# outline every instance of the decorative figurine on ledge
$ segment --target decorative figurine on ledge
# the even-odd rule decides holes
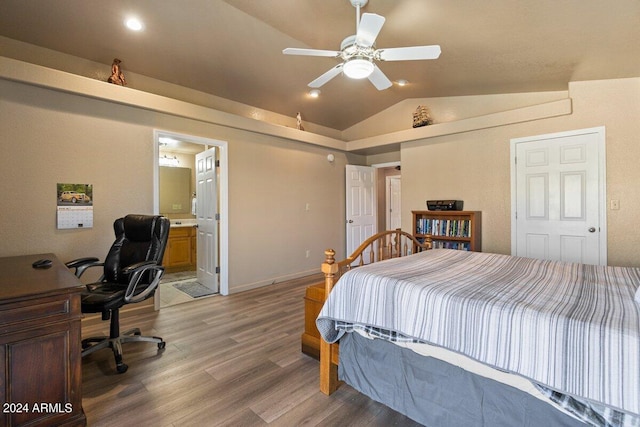
[[[303,130],[304,132],[304,128],[302,125],[302,121],[301,114],[299,111],[296,116],[296,128],[299,130]]]
[[[112,64],[112,75],[108,78],[108,82],[114,84],[122,86],[126,86],[126,81],[123,73],[120,68],[121,61],[115,57]]]
[[[413,115],[413,128],[425,126],[430,125],[433,123],[429,110],[426,106],[418,106]]]

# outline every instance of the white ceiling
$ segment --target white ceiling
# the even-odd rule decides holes
[[[439,44],[443,50],[440,59],[429,61],[384,62],[379,66],[391,80],[406,79],[411,83],[404,87],[395,86],[379,92],[367,81],[356,81],[340,75],[325,85],[318,100],[307,96],[307,84],[337,63],[336,59],[283,55],[282,50],[287,47],[338,50],[343,39],[355,32],[355,10],[348,0],[1,0],[0,5],[0,35],[110,65],[113,58],[121,58],[124,72],[130,71],[292,117],[300,110],[305,121],[343,130],[404,99],[481,94],[566,90],[569,81],[633,77],[640,77],[640,0],[370,0],[362,11],[382,15],[387,19],[376,43],[378,48]],[[145,31],[133,34],[122,23],[129,14],[144,20]]]

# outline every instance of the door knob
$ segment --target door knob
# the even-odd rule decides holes
[[[350,219],[346,222],[350,223],[353,223],[353,220]]]
[[[597,230],[596,229],[595,227],[591,227],[587,230],[591,233],[593,233]]]

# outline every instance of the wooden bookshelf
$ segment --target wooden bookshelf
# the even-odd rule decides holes
[[[481,211],[412,211],[413,221],[413,232],[415,237],[419,240],[429,237],[433,243],[433,248],[446,248],[481,252]]]

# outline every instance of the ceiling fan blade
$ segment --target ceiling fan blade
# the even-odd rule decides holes
[[[318,56],[323,57],[338,57],[342,54],[340,51],[322,50],[313,49],[295,48],[287,48],[283,50],[283,54],[292,55]]]
[[[368,78],[373,85],[379,90],[383,90],[389,88],[393,84],[380,69],[376,66],[374,66],[374,70]]]
[[[369,47],[373,45],[385,21],[385,18],[379,15],[370,13],[364,13],[361,19],[357,30],[356,39],[356,44],[366,47]]]
[[[385,61],[416,60],[421,60],[436,59],[440,56],[441,50],[440,45],[433,45],[429,46],[419,46],[395,48],[383,49],[378,49],[376,52],[376,58]]]
[[[316,88],[320,87],[338,75],[342,70],[343,64],[341,63],[332,68],[308,84],[309,87]]]

